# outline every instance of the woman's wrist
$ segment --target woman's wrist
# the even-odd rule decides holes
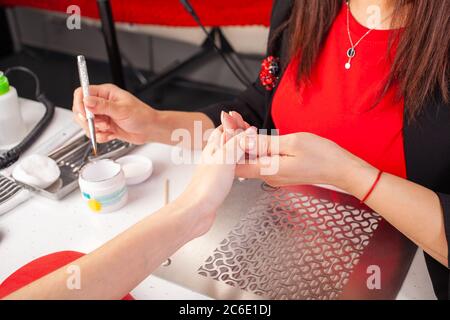
[[[338,180],[337,187],[345,191],[359,199],[362,199],[369,189],[375,180],[379,171],[379,170],[372,166],[366,162],[358,158],[354,157],[354,158],[348,160],[347,164],[342,167],[342,171],[341,178]]]
[[[160,118],[160,113],[162,112],[153,108],[149,105],[143,102],[145,109],[146,112],[144,118],[145,116],[145,123],[147,123],[146,129],[145,132],[146,140],[147,142],[156,141],[155,132],[159,131],[157,127],[161,123]]]
[[[215,218],[215,214],[205,202],[204,200],[200,199],[193,194],[188,194],[185,192],[168,206],[172,206],[174,212],[176,212],[179,229],[183,232],[184,235],[189,241],[202,235],[209,230]]]
[[[184,128],[181,126],[177,126],[177,122],[179,119],[180,113],[171,111],[163,110],[158,110],[151,107],[148,107],[149,110],[146,118],[148,123],[146,136],[148,142],[156,142],[168,144],[171,144],[171,135],[173,130],[179,128],[177,127]]]

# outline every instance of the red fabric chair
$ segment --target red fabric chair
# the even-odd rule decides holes
[[[82,253],[71,251],[63,251],[47,255],[34,260],[19,269],[7,278],[0,286],[0,299],[12,293],[38,279],[84,256],[84,254]],[[127,295],[122,300],[134,300],[131,295]]]
[[[195,9],[203,23],[207,26],[254,25],[269,26],[272,3],[273,0],[191,0],[191,4]],[[175,26],[197,26],[192,18],[184,9],[178,0],[111,0],[111,4],[114,15],[115,22],[125,22],[143,24]],[[0,0],[0,5],[17,6],[24,6],[61,12],[65,13],[70,5],[79,5],[82,17],[99,18],[96,1],[90,0]]]

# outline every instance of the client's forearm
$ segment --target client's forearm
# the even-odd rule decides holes
[[[66,266],[40,279],[10,295],[5,299],[120,299],[133,289],[172,254],[183,245],[194,237],[194,222],[190,218],[190,213],[200,209],[184,204],[185,207],[172,203],[146,218],[93,252],[77,260],[69,265],[79,267],[81,284],[80,289],[68,288],[67,281],[70,275]]]

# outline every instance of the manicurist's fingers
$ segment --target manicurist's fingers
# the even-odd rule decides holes
[[[275,175],[279,172],[280,156],[276,155],[272,156],[266,156],[250,160],[247,159],[245,163],[236,165],[235,175],[241,178],[253,179],[256,178],[261,179],[271,175]]]
[[[90,96],[83,99],[84,104],[90,112],[91,111],[94,115],[105,115],[115,119],[122,118],[126,117],[129,110],[126,110],[126,107],[118,103],[99,97],[94,96]]]
[[[94,85],[90,85],[89,88],[89,92],[90,96],[94,96],[102,98],[107,100],[111,100],[113,93],[114,92],[118,90],[118,87],[113,84],[107,83],[106,84]]]
[[[110,118],[103,116],[97,116],[94,123],[95,125],[97,142],[102,143],[115,139],[115,137],[111,138],[115,133],[113,128],[110,123]],[[76,114],[74,117],[75,120],[80,126],[84,131],[89,138],[89,132],[87,120],[84,116],[80,114]]]
[[[292,155],[295,150],[296,146],[295,141],[295,135],[286,135],[280,136],[262,135],[260,134],[255,137],[247,136],[245,141],[241,141],[242,145],[245,149],[247,153],[252,154],[258,157],[270,156],[279,155],[287,156]],[[256,140],[256,146],[254,145]]]
[[[78,114],[82,114],[80,115],[85,116],[85,113],[83,101],[83,96],[81,86],[74,91],[73,99],[73,103],[72,110],[76,115]]]
[[[95,126],[96,129],[104,131],[114,131],[113,128],[111,121],[111,118],[107,117],[108,116],[97,115],[95,118],[94,122]]]
[[[105,143],[115,139],[114,133],[106,131],[107,132],[98,131],[100,132],[96,132],[96,139],[98,143]]]
[[[244,140],[241,141],[241,145],[246,151],[246,152],[254,155],[260,157],[274,154],[278,154],[279,136],[274,136],[276,137],[265,135],[256,135],[254,136],[246,136]]]
[[[84,115],[80,113],[74,113],[73,118],[78,125],[85,131],[89,130],[88,129],[88,126],[87,121]]]

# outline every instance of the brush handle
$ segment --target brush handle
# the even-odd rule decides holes
[[[81,55],[80,54],[77,58],[78,68],[81,87],[82,87],[83,97],[88,97],[90,96],[89,91],[89,79],[86,62],[85,57]],[[87,119],[94,119],[94,114],[85,108],[86,116]]]
[[[77,58],[78,68],[81,86],[82,86],[83,96],[86,97],[90,96],[89,91],[89,79],[87,69],[86,61],[84,56],[80,55]],[[87,117],[90,139],[92,144],[94,156],[97,154],[97,144],[95,131],[94,118],[94,114],[85,107],[86,119]]]

